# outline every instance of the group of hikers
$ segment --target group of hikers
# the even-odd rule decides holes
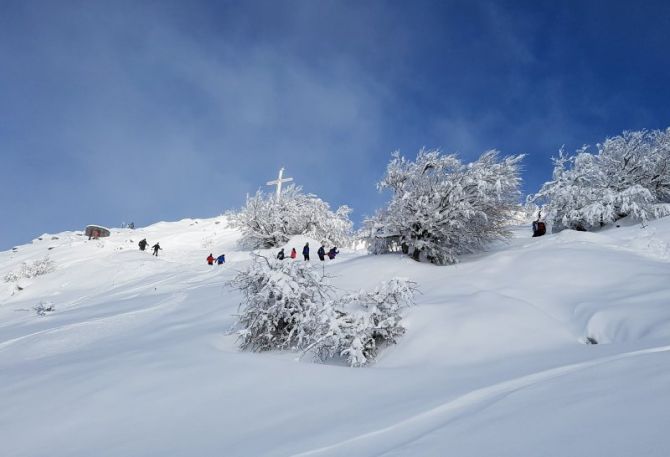
[[[332,247],[327,253],[325,250],[325,246],[321,245],[317,252],[318,257],[321,261],[325,261],[326,255],[330,260],[334,259],[339,252],[336,247]],[[214,263],[221,265],[225,263],[225,254],[222,254],[215,258],[211,252],[206,259],[208,265],[214,265]],[[310,249],[308,241],[303,248],[302,253],[305,261],[310,261]],[[141,240],[138,244],[140,250],[145,251],[148,244],[146,238]],[[162,249],[158,242],[152,246],[153,251],[153,255],[158,256],[158,251]],[[275,257],[280,260],[284,260],[286,257],[283,247]],[[289,256],[292,259],[296,259],[297,255],[297,250],[293,247]]]
[[[213,265],[215,261],[218,265],[225,263],[225,255],[221,254],[216,259],[211,252],[206,260],[209,265]],[[138,244],[140,250],[144,252],[149,244],[146,239],[142,239]],[[158,256],[158,251],[162,249],[158,242],[152,246],[153,251],[153,255]]]
[[[321,245],[319,249],[317,250],[317,254],[320,260],[324,262],[326,255],[330,260],[334,259],[339,252],[336,247],[333,247],[326,253],[324,245]],[[305,261],[310,261],[310,252],[309,243],[307,242],[303,248],[302,253]],[[284,260],[286,257],[284,250],[284,247],[278,253],[276,257],[279,260]],[[296,259],[297,255],[297,252],[295,248],[292,248],[290,255],[290,259]]]
[[[141,251],[145,251],[146,248],[149,243],[148,243],[146,239],[142,239],[138,244],[139,248]],[[158,241],[156,244],[152,246],[153,252],[152,256],[153,255],[158,256],[158,251],[163,249],[159,245]]]
[[[317,251],[320,261],[325,261],[326,255],[330,260],[334,259],[339,252],[336,247],[332,247],[327,253],[325,250],[325,246],[322,244]],[[546,232],[546,224],[538,219],[532,223],[533,237],[543,236]],[[219,265],[225,264],[225,254],[222,254],[215,258],[211,252],[206,259],[208,265],[214,265],[215,261]],[[304,246],[302,252],[305,261],[310,261],[310,252],[309,241]],[[138,244],[141,251],[144,251],[148,245],[146,238],[141,240]],[[152,246],[153,251],[153,255],[158,256],[158,251],[162,249],[158,242]],[[284,260],[286,256],[283,248],[281,248],[276,257],[279,260]],[[295,248],[292,248],[289,256],[292,260],[297,258],[297,252]]]
[[[214,265],[214,261],[215,262],[219,265],[221,265],[226,262],[225,261],[225,255],[223,254],[220,255],[216,258],[215,259],[212,253],[210,253],[206,260],[207,260],[208,265]]]

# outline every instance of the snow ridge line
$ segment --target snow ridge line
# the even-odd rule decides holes
[[[661,352],[670,352],[670,345],[668,345],[614,355],[590,361],[561,366],[516,378],[472,391],[436,407],[386,427],[356,436],[334,444],[291,455],[291,457],[356,455],[357,456],[381,456],[391,451],[407,445],[442,428],[463,416],[478,412],[514,393],[537,384],[593,367],[629,358]]]
[[[0,342],[0,351],[20,341],[42,335],[47,335],[80,327],[84,327],[88,325],[103,322],[107,320],[122,319],[137,314],[141,314],[151,312],[167,306],[174,305],[184,300],[187,295],[180,293],[176,296],[172,296],[161,301],[156,305],[146,308],[138,309],[95,318],[79,322],[70,323],[55,327],[42,330]]]

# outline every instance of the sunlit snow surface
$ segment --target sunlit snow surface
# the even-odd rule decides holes
[[[47,235],[15,250],[0,253],[0,456],[35,456],[429,456],[669,456],[670,445],[670,219],[590,233],[568,232],[531,239],[528,225],[515,228],[515,238],[455,266],[439,267],[417,263],[397,255],[376,256],[344,250],[335,261],[318,262],[316,240],[311,240],[315,268],[323,268],[340,291],[369,288],[396,275],[416,280],[421,292],[405,320],[408,331],[399,344],[384,351],[375,366],[353,369],[338,364],[320,365],[291,353],[240,353],[230,331],[241,296],[225,284],[250,258],[235,246],[239,236],[220,218],[159,224],[135,230],[113,229],[111,238],[90,241],[76,232]],[[57,270],[35,278],[4,283],[4,275],[49,254]],[[158,259],[136,247],[142,237],[162,246]],[[207,254],[227,254],[225,266],[207,266]],[[51,303],[56,310],[39,317],[33,308],[40,303]],[[286,246],[300,251],[305,240],[298,238]],[[583,344],[587,336],[601,344]]]

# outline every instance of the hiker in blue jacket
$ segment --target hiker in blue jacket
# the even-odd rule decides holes
[[[225,256],[226,255],[222,254],[221,255],[217,257],[217,264],[220,265],[224,263],[225,263]]]
[[[303,248],[303,251],[302,251],[304,258],[305,261],[309,261],[310,260],[309,255],[309,243],[307,242]]]

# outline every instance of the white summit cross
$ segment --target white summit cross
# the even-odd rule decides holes
[[[282,183],[286,182],[290,182],[293,181],[293,178],[283,178],[283,176],[284,168],[282,167],[279,171],[278,178],[277,180],[271,181],[265,183],[269,186],[274,185],[277,185],[276,194],[278,200],[280,198]]]

